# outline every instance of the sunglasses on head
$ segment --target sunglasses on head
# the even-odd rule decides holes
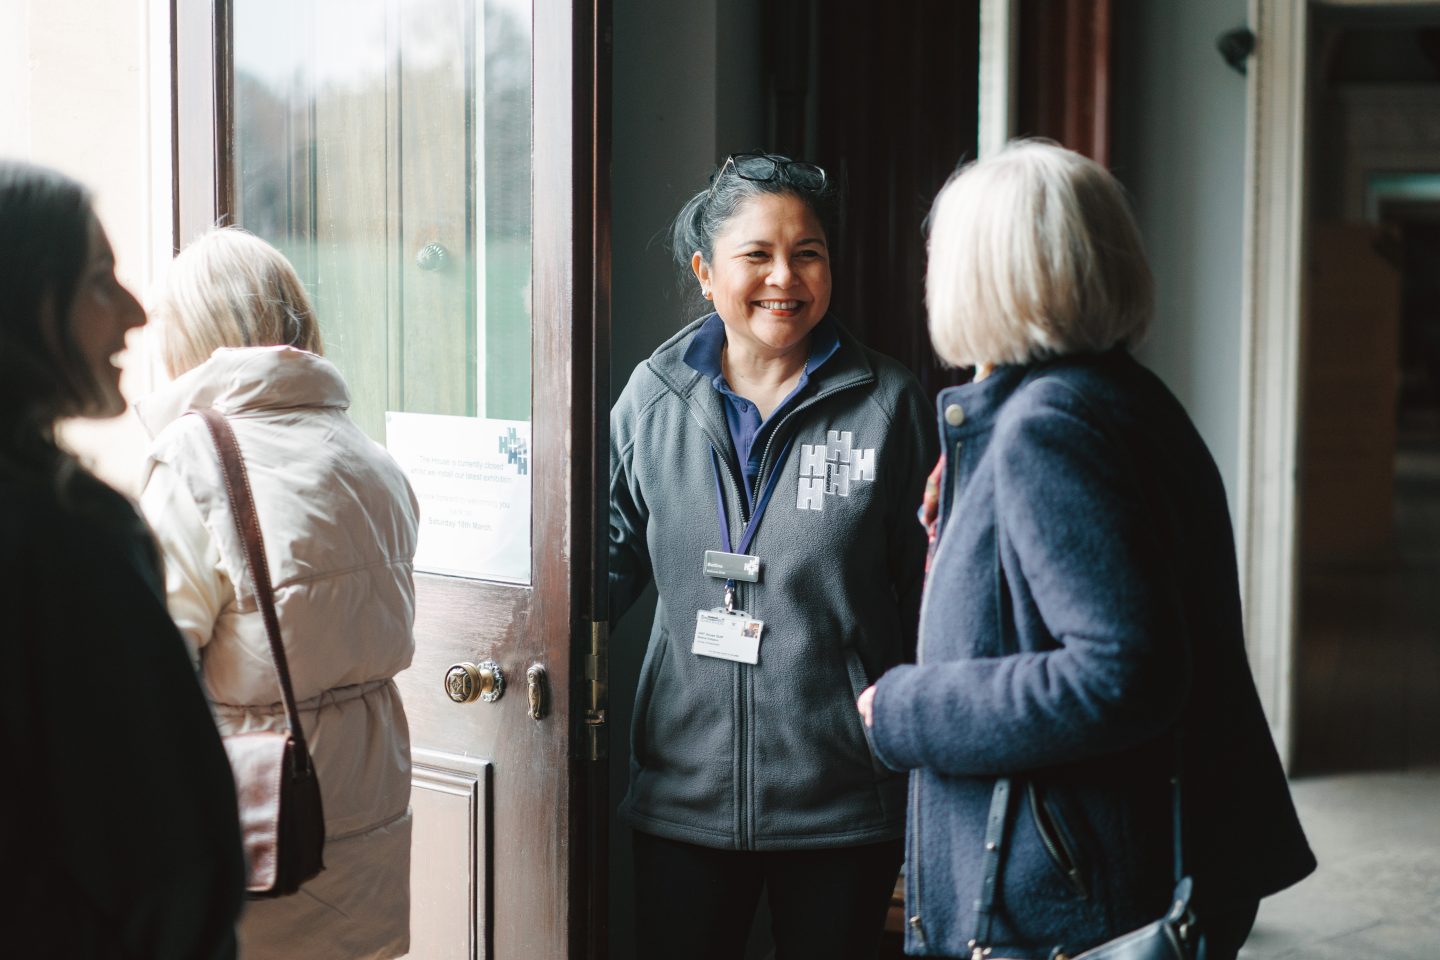
[[[732,167],[739,178],[755,182],[782,180],[807,191],[816,192],[824,188],[828,179],[825,170],[816,164],[764,154],[730,154],[710,182],[713,187]]]

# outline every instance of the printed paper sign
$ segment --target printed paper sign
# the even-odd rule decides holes
[[[386,446],[405,471],[420,503],[420,531],[415,570],[479,579],[528,584],[531,578],[530,535],[531,518],[530,429],[529,422],[393,412],[386,412]]]

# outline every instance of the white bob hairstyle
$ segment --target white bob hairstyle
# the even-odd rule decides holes
[[[270,244],[238,227],[214,228],[192,241],[172,262],[159,291],[158,300],[151,312],[158,338],[158,352],[170,376],[176,377],[205,362],[217,348],[288,345],[320,355],[324,350],[312,302],[289,260]]]
[[[926,296],[931,337],[939,357],[953,366],[1021,365],[1058,355],[1104,351],[1118,344],[1136,345],[1149,327],[1154,308],[1153,282],[1130,207],[1118,182],[1100,164],[1048,141],[1024,140],[1010,143],[999,153],[961,168],[938,194],[931,211]]]

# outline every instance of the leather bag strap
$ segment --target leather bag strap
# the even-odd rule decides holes
[[[984,957],[990,944],[991,927],[1009,818],[1012,779],[1008,777],[999,777],[994,785],[984,840],[984,869],[980,894],[975,903],[976,917],[976,936],[969,944],[974,957]],[[1000,654],[1004,656],[1019,652],[1013,635],[1011,597],[1004,571],[997,523],[995,558],[996,594],[996,614],[1000,637]]]
[[[972,951],[978,951],[989,945],[991,926],[999,878],[1000,867],[1009,818],[1010,800],[1012,780],[1006,776],[997,780],[992,797],[985,834],[984,871],[980,895],[975,904],[977,919],[976,935],[969,945]]]
[[[273,592],[259,521],[241,449],[226,416],[211,408],[193,411],[206,423],[218,455],[233,517],[245,552],[247,566],[268,638],[273,662],[277,674],[291,734],[297,746],[294,754],[303,774],[309,769],[310,757],[293,690],[275,608]]]

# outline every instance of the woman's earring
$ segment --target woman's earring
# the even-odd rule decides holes
[[[705,287],[706,288],[702,288],[702,294],[705,300],[709,300],[713,299],[712,294],[709,288]]]

